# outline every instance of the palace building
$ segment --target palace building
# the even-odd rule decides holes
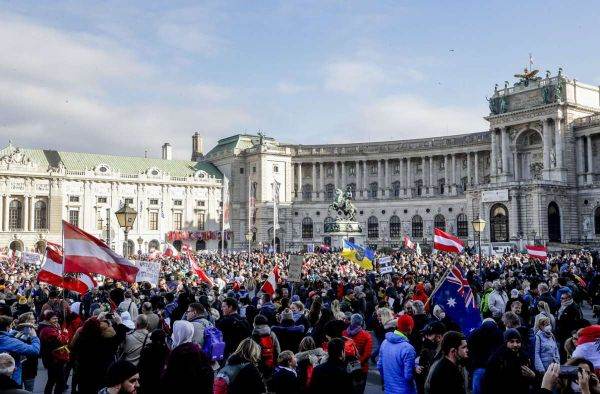
[[[120,251],[123,246],[124,236],[113,215],[126,202],[140,213],[129,235],[130,250],[149,250],[170,242],[198,249],[213,249],[219,246],[223,200],[225,195],[228,228],[224,247],[237,250],[270,245],[274,240],[280,250],[296,250],[332,241],[324,232],[324,225],[334,217],[328,209],[336,188],[351,190],[363,233],[354,241],[375,246],[400,246],[404,233],[419,242],[431,243],[435,226],[472,242],[476,239],[470,221],[480,217],[488,223],[480,238],[485,244],[508,245],[526,242],[595,244],[600,242],[600,89],[567,77],[560,72],[539,77],[528,71],[512,86],[496,87],[489,101],[489,131],[411,140],[320,145],[288,144],[263,135],[241,134],[222,139],[204,156],[200,135],[193,135],[192,161],[171,160],[169,144],[164,146],[162,160],[16,148],[11,145],[0,151],[0,246],[33,249],[39,241],[60,239],[60,219],[68,220],[110,242]],[[107,208],[111,211],[110,232],[106,233]],[[277,219],[274,226],[273,198],[277,199]]]

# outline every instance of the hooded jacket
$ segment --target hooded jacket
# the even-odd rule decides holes
[[[416,352],[413,346],[409,342],[406,336],[397,330],[386,334],[385,340],[381,344],[377,366],[382,377],[384,386],[385,393],[404,394],[416,394],[416,385],[414,376]]]
[[[485,368],[488,360],[503,344],[503,336],[502,332],[494,321],[487,320],[482,323],[482,325],[473,331],[468,339],[469,357],[472,368]]]
[[[359,355],[359,360],[360,360],[363,373],[368,373],[369,367],[369,360],[371,356],[373,341],[370,333],[366,331],[360,326],[356,326],[350,325],[347,329],[343,331],[343,336],[351,338],[354,342],[357,348]]]

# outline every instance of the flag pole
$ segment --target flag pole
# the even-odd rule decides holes
[[[221,228],[221,258],[223,257],[224,251],[225,237],[224,239],[225,213],[225,189],[226,185],[224,184],[223,183],[222,192],[222,196],[221,201],[222,207]]]
[[[456,262],[453,262],[452,266],[447,269],[447,270],[438,283],[431,294],[429,295],[428,299],[425,304],[425,308],[430,302],[430,301],[441,286],[445,281],[445,280],[454,266],[455,266]]]

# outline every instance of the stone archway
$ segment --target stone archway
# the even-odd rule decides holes
[[[517,157],[517,167],[515,170],[515,178],[521,180],[542,179],[543,163],[543,143],[542,136],[539,131],[532,129],[527,129],[518,134],[515,143],[515,150]]]
[[[509,242],[509,222],[508,211],[506,207],[502,204],[496,204],[491,207],[490,212],[490,238],[491,242]]]
[[[558,205],[553,200],[548,207],[548,238],[550,242],[561,242],[561,222],[560,211]]]

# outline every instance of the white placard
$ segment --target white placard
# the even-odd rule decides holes
[[[21,263],[25,264],[26,265],[33,265],[37,266],[41,265],[41,261],[42,255],[38,254],[39,253],[27,252],[22,252],[21,255]]]
[[[495,190],[483,191],[482,194],[482,202],[484,203],[495,202],[508,201],[508,189],[498,189],[500,190]]]
[[[136,265],[139,269],[136,278],[136,282],[148,282],[156,286],[159,280],[160,267],[160,263],[156,262],[142,261],[136,261]]]
[[[379,258],[378,261],[378,268],[381,275],[393,273],[393,267],[391,261],[391,256],[384,256],[386,257]]]
[[[297,283],[302,281],[302,274],[303,256],[292,255],[290,259],[288,274],[288,281],[291,282],[297,282]]]

